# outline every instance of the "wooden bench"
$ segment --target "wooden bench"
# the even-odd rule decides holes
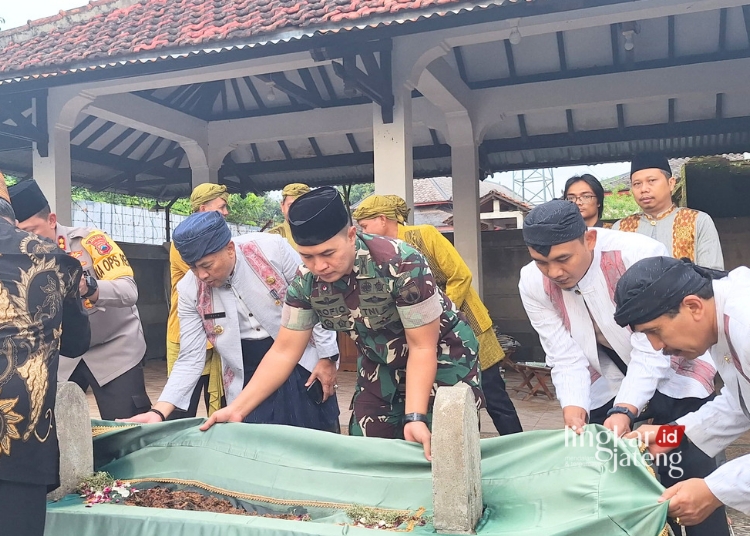
[[[527,393],[524,401],[528,400],[538,394],[544,394],[552,401],[556,398],[548,386],[547,381],[551,379],[551,368],[542,363],[536,362],[513,362],[508,360],[508,366],[516,371],[521,375],[522,381],[518,386],[510,388],[520,392]]]

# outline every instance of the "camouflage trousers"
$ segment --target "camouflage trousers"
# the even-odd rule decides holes
[[[354,436],[376,437],[390,439],[404,439],[403,425],[403,418],[405,414],[405,397],[404,393],[398,393],[391,403],[359,387],[353,398],[351,407],[353,411],[349,423],[349,435]],[[428,420],[431,427],[432,415],[432,406],[433,398],[431,398],[429,407]]]

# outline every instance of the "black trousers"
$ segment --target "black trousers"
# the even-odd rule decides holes
[[[497,430],[500,435],[507,435],[522,432],[522,427],[515,408],[506,390],[505,383],[500,373],[500,365],[496,364],[482,371],[481,385],[486,401],[486,408]]]
[[[102,420],[112,420],[120,418],[128,418],[147,411],[151,408],[151,402],[146,392],[143,371],[143,366],[139,364],[103,386],[100,386],[86,364],[82,359],[68,380],[75,382],[85,393],[90,385],[95,397]]]
[[[191,418],[196,417],[199,404],[202,396],[206,409],[209,409],[210,396],[208,391],[209,375],[202,375],[199,379],[193,391],[188,409],[185,411],[175,408],[166,420],[176,420],[186,418]]]
[[[42,484],[29,484],[0,480],[0,534],[11,536],[43,536],[45,526],[47,486]]]
[[[661,484],[668,488],[679,482],[693,478],[705,478],[717,468],[715,459],[708,456],[685,438],[679,447],[668,454],[671,460],[682,459],[671,468],[669,463],[656,466]],[[714,398],[714,394],[704,399],[694,398],[674,399],[657,391],[649,402],[646,410],[639,416],[638,421],[653,419],[653,425],[667,424],[683,416],[696,410]],[[729,536],[729,532],[725,507],[723,506],[714,511],[708,518],[698,525],[685,528],[687,536]],[[614,399],[601,407],[590,411],[589,423],[602,424],[606,418],[606,413],[614,404]],[[681,535],[682,528],[670,519],[670,526],[676,535]]]

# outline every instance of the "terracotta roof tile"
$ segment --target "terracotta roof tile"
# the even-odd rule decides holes
[[[486,0],[481,5],[475,0],[92,0],[88,5],[35,21],[31,21],[25,26],[0,32],[0,76],[32,73],[43,74],[58,73],[69,67],[90,68],[117,60],[132,59],[147,52],[169,50],[185,52],[207,46],[253,45],[277,38],[281,31],[310,30],[304,34],[350,29],[355,26],[387,24],[421,16],[443,15],[447,13],[527,0]]]

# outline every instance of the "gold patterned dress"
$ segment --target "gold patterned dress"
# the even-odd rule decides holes
[[[58,361],[61,347],[68,356],[78,357],[88,349],[90,338],[89,321],[77,292],[82,270],[79,261],[67,255],[52,242],[18,229],[0,217],[0,343],[2,347],[0,354],[0,480],[57,487],[58,481],[58,447],[54,415]]]

